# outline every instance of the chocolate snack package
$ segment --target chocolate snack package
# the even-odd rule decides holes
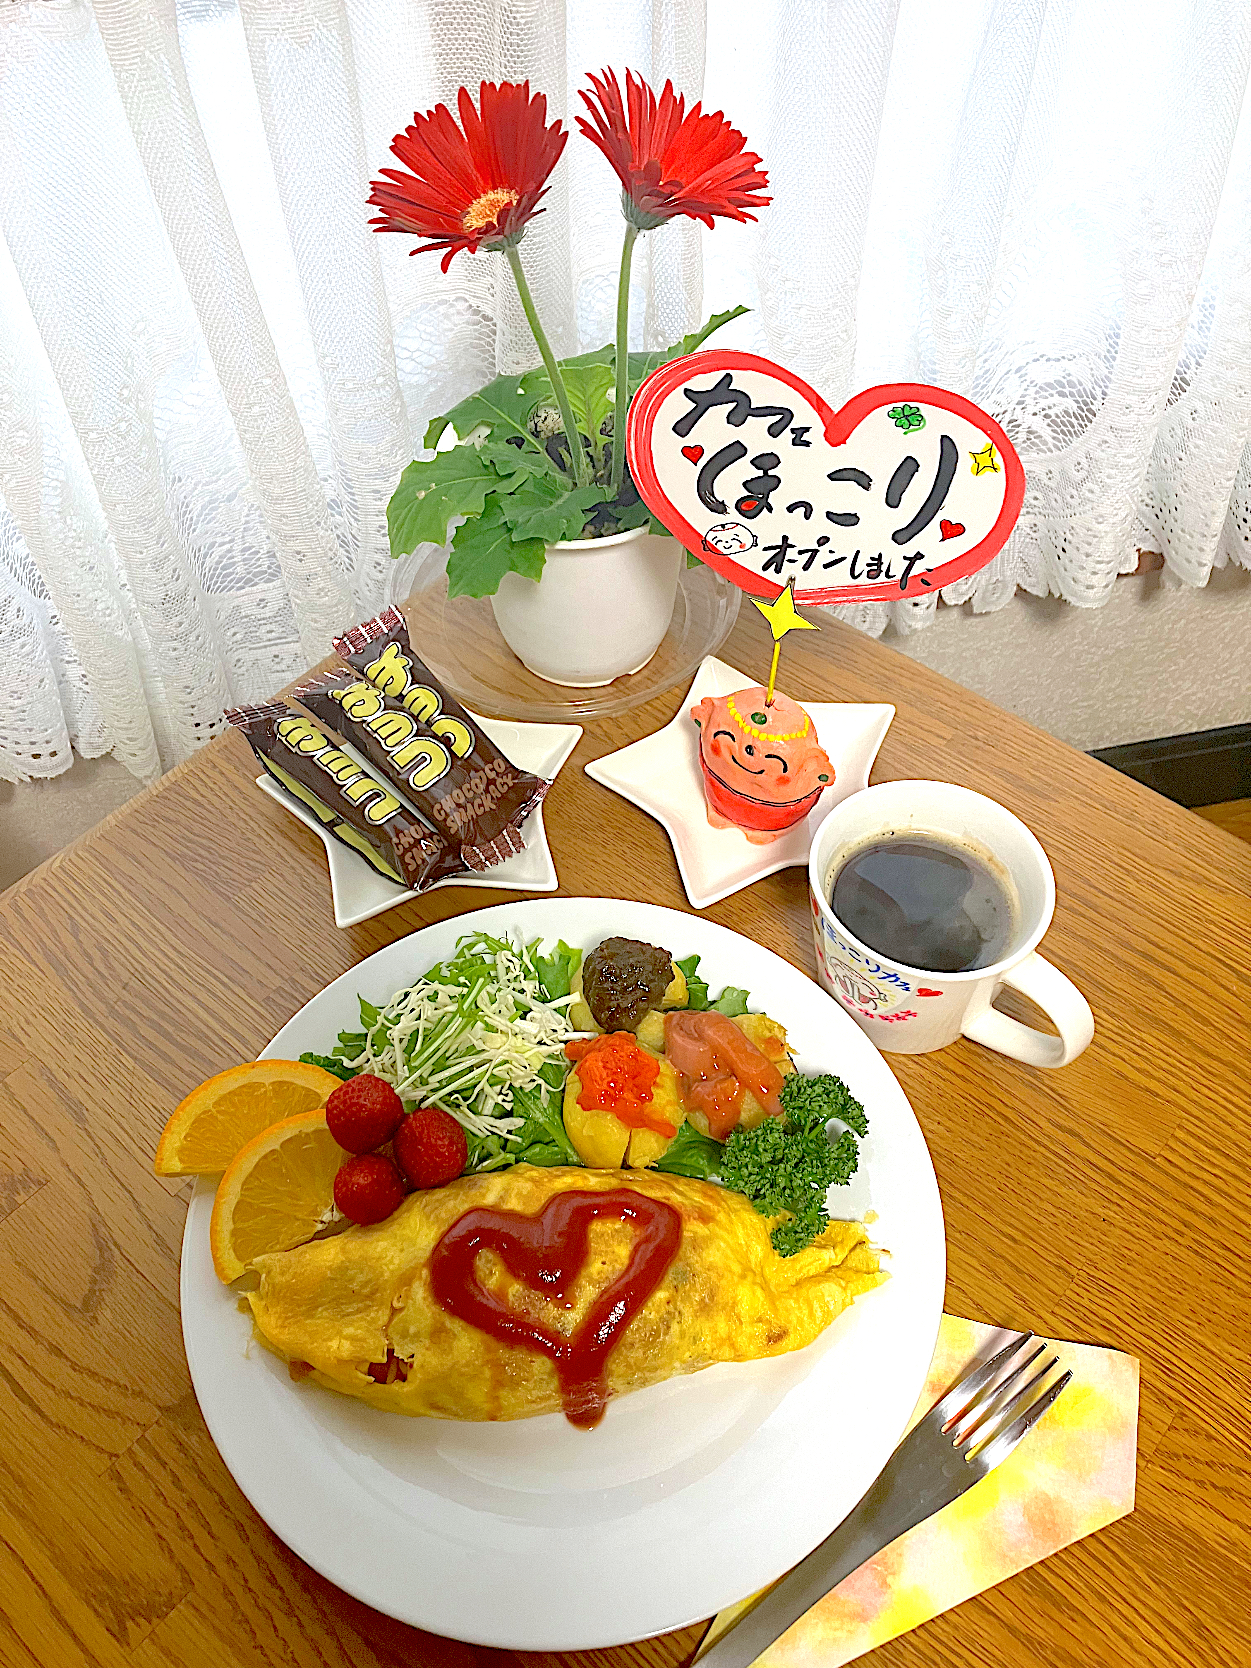
[[[347,664],[306,679],[292,693],[314,716],[360,750],[453,847],[467,867],[480,872],[525,849],[520,825],[540,801],[549,783],[514,766],[467,717],[442,712],[429,724]]]
[[[273,779],[310,809],[334,836],[366,858],[377,872],[414,891],[421,891],[449,875],[467,872],[454,847],[416,817],[381,780],[342,750],[337,738],[324,732],[305,714],[280,701],[226,711],[227,721],[244,734],[261,765]]]
[[[506,762],[520,779],[539,787],[539,798],[550,784],[512,766],[479,724],[413,651],[406,621],[400,610],[392,605],[375,618],[332,640],[335,652],[366,679],[445,740],[457,758],[463,759],[479,770]]]

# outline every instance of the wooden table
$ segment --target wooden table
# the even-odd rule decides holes
[[[4,976],[0,1032],[0,1664],[113,1668],[464,1664],[497,1655],[437,1639],[377,1615],[309,1571],[255,1516],[215,1453],[190,1388],[179,1329],[178,1260],[189,1185],[154,1179],[150,1155],[173,1102],[202,1077],[254,1054],[297,1007],[362,956],[432,920],[498,900],[484,891],[447,890],[342,933],[332,923],[323,849],[313,835],[255,790],[247,747],[234,735],[218,741],[0,898]],[[1088,994],[1098,1025],[1089,1053],[1059,1073],[1028,1068],[964,1041],[930,1057],[887,1056],[922,1122],[936,1165],[948,1222],[948,1309],[971,1317],[1124,1348],[1143,1360],[1138,1499],[1134,1514],[879,1651],[879,1664],[1230,1665],[1251,1661],[1251,1484],[1248,1241],[1248,901],[1251,848],[842,624],[788,642],[788,687],[816,698],[894,702],[899,710],[873,775],[947,777],[998,797],[1037,830],[1057,870],[1058,905],[1045,950]],[[546,821],[564,890],[686,906],[669,845],[658,825],[584,776],[582,764],[666,722],[682,693],[675,690],[628,716],[592,724],[550,795]],[[708,912],[812,971],[804,873],[789,869]],[[689,1657],[698,1629],[583,1659],[608,1668],[670,1668]],[[747,609],[724,656],[753,669],[768,664],[763,622]]]

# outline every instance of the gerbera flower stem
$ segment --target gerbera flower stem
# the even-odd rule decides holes
[[[627,221],[621,259],[617,305],[615,361],[616,379],[610,495],[615,499],[621,488],[624,472],[626,419],[629,403],[628,322],[632,252],[640,229]]]
[[[578,486],[587,485],[590,479],[586,456],[566,388],[550,344],[541,324],[522,266],[518,249],[511,243],[505,250],[514,277],[521,302],[549,377],[561,415],[570,449],[571,464]]]

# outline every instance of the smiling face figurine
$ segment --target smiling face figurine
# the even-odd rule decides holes
[[[809,814],[836,774],[830,760],[820,745],[811,719],[798,703],[779,693],[766,705],[766,689],[755,685],[718,698],[705,697],[690,713],[700,731],[700,757],[709,823],[715,828],[738,827],[752,844],[768,844]]]

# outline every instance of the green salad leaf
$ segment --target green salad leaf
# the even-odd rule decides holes
[[[748,991],[739,987],[727,986],[714,1001],[710,999],[709,986],[699,975],[697,971],[701,958],[697,954],[674,962],[686,979],[688,995],[687,1007],[693,1011],[705,1011],[712,1009],[731,1017],[747,1013]]]
[[[701,1134],[688,1119],[679,1126],[676,1136],[654,1167],[659,1171],[704,1180],[714,1179],[718,1174],[724,1149],[721,1143],[713,1138]]]
[[[569,946],[562,940],[558,941],[555,949],[549,957],[538,953],[539,940],[532,947],[535,952],[535,963],[540,981],[549,999],[553,1000],[570,994],[572,980],[581,964],[583,953],[582,949]]]
[[[744,988],[727,986],[711,1005],[712,1010],[729,1017],[741,1016],[747,1013],[749,992]]]
[[[698,976],[697,970],[701,957],[696,953],[682,960],[675,960],[675,965],[683,974],[686,980],[688,997],[687,1006],[691,1011],[704,1011],[709,1007],[708,987],[707,982]]]
[[[564,1128],[562,1110],[562,1091],[566,1068],[560,1062],[550,1062],[540,1070],[541,1087],[515,1087],[512,1098],[512,1114],[522,1119],[521,1126],[505,1139],[498,1136],[479,1137],[469,1136],[469,1156],[467,1168],[470,1172],[503,1168],[522,1162],[547,1167],[567,1165],[582,1167],[582,1160]]]
[[[310,1051],[306,1051],[299,1056],[301,1062],[314,1064],[345,1081],[356,1075],[355,1070],[346,1066],[342,1060],[332,1056],[320,1055]]]

